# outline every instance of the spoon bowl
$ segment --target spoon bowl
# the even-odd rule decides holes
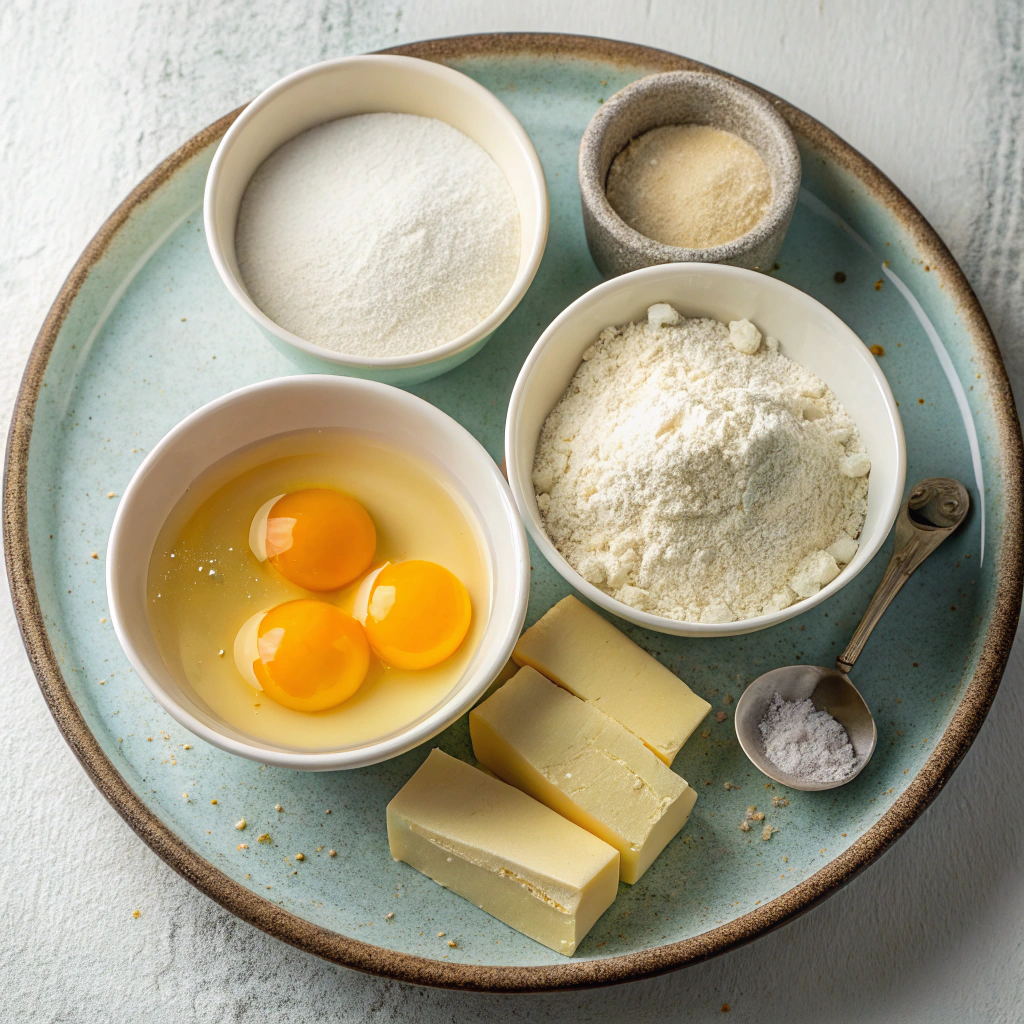
[[[919,482],[905,499],[896,520],[894,552],[881,581],[847,647],[838,657],[836,669],[798,664],[769,671],[751,682],[737,703],[734,725],[740,745],[753,764],[766,776],[795,790],[810,791],[833,789],[854,779],[871,757],[877,741],[877,730],[869,708],[848,675],[879,619],[912,573],[965,519],[970,507],[969,495],[961,483],[949,478],[930,478]],[[839,781],[818,782],[793,776],[779,769],[767,756],[759,726],[776,691],[787,702],[810,698],[816,710],[827,712],[845,728],[856,756],[855,771]]]
[[[765,673],[748,686],[737,703],[735,714],[735,729],[741,747],[754,765],[768,777],[790,788],[803,791],[817,791],[835,788],[852,780],[871,759],[877,740],[877,731],[873,717],[864,699],[847,675],[837,669],[818,666],[805,665],[780,668]],[[828,712],[847,731],[856,759],[853,773],[837,781],[816,782],[788,774],[777,767],[768,759],[759,727],[776,692],[786,701],[810,699],[816,710]]]

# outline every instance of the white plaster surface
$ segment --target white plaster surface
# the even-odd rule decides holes
[[[495,30],[558,30],[616,37],[674,50],[754,80],[822,119],[886,171],[937,227],[979,293],[1020,394],[1024,381],[1022,245],[1024,241],[1024,11],[1014,0],[878,2],[695,0],[382,0],[0,0],[0,414],[5,426],[28,350],[64,275],[105,217],[147,171],[195,132],[286,73],[320,59],[428,37]],[[235,919],[175,875],[140,842],[92,786],[53,725],[32,676],[6,601],[0,614],[0,1015],[3,1021],[545,1021],[1015,1021],[1024,1019],[1024,799],[1019,767],[1024,732],[1023,651],[1019,643],[988,721],[958,773],[918,823],[881,861],[829,902],[774,934],[725,957],[661,979],[602,991],[531,997],[492,997],[418,989],[349,972],[302,954]]]

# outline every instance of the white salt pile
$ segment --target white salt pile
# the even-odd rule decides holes
[[[786,701],[777,691],[773,696],[766,713],[759,726],[767,758],[780,770],[803,780],[822,783],[843,781],[852,774],[856,766],[856,757],[845,728],[825,711],[816,710],[810,699]]]

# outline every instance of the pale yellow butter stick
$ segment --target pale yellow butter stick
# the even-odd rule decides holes
[[[512,654],[516,664],[531,666],[578,697],[593,704],[638,737],[668,766],[711,708],[709,703],[692,692],[677,676],[620,632],[616,627],[571,595],[559,602],[521,636]]]
[[[696,801],[696,792],[630,732],[590,703],[579,699],[529,667],[525,668],[470,713],[470,728],[475,757],[497,775],[619,850],[621,880],[634,884],[686,822]]]
[[[569,956],[616,896],[619,872],[619,854],[614,848],[517,789],[434,748],[424,763],[387,806],[387,827],[392,857],[408,864],[500,920],[555,951]]]

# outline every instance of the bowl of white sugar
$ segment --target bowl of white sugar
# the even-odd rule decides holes
[[[476,353],[521,300],[537,271],[546,243],[549,214],[544,172],[529,137],[509,110],[490,91],[459,72],[423,59],[371,54],[328,61],[296,72],[271,87],[245,108],[222,140],[208,174],[204,206],[206,235],[213,261],[227,289],[270,341],[303,370],[369,378],[397,385],[410,385],[444,373]]]
[[[570,305],[544,332],[525,363],[513,391],[506,427],[506,463],[510,486],[530,536],[555,569],[584,596],[611,613],[646,628],[675,635],[716,636],[749,633],[785,621],[825,601],[867,566],[889,533],[903,497],[906,463],[904,435],[895,399],[874,357],[851,329],[818,301],[777,279],[741,268],[712,264],[672,263],[635,271],[599,285]]]

